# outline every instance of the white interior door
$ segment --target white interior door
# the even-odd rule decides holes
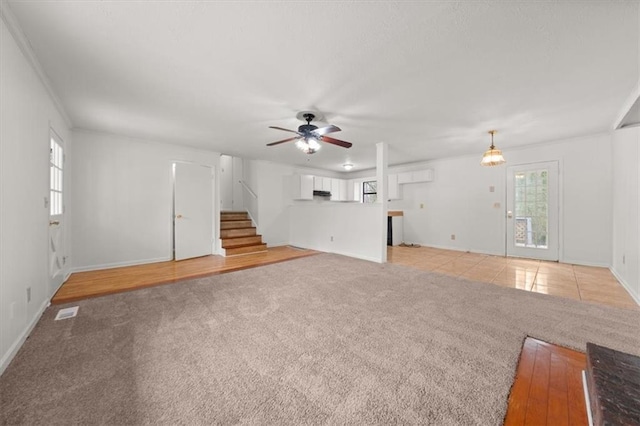
[[[212,254],[213,248],[213,183],[214,175],[211,167],[185,163],[173,163],[174,181],[174,260],[180,260]]]
[[[555,261],[559,260],[559,204],[558,161],[553,161],[514,166],[508,167],[507,172],[507,255],[512,256]]]
[[[63,142],[55,133],[51,132],[50,143],[50,183],[49,206],[49,231],[48,246],[49,266],[50,288],[51,294],[55,293],[63,282],[64,278],[63,268],[65,263],[64,249],[63,245],[64,239],[64,208],[63,189],[64,153]]]

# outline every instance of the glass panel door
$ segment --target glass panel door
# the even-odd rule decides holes
[[[511,256],[550,260],[558,260],[558,162],[546,162],[508,167],[507,183],[507,255]]]

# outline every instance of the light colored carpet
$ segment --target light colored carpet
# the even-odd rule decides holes
[[[640,356],[640,313],[461,280],[389,264],[380,265],[329,254],[324,254],[269,266],[83,301],[76,319],[52,321],[60,306],[49,308],[9,368],[0,379],[0,408],[2,423],[51,424],[367,424],[501,424],[523,340],[527,335],[583,350],[587,340]]]

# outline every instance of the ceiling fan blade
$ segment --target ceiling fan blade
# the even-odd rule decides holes
[[[273,126],[269,126],[269,128],[285,131],[298,134],[298,135],[303,136],[302,134],[297,131],[292,130],[283,128],[281,127]]]
[[[346,148],[350,148],[352,145],[352,143],[340,140],[326,136],[322,136],[320,139],[324,142],[330,143],[336,145]]]
[[[342,130],[338,127],[334,125],[330,125],[325,127],[314,130],[311,132],[319,136],[322,136],[326,134],[340,131]]]
[[[287,142],[292,141],[300,138],[298,137],[291,137],[293,138],[289,138],[282,140],[278,141],[267,144],[267,146],[271,146]]]

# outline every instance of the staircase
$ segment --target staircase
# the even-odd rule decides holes
[[[221,212],[220,225],[220,229],[222,244],[226,256],[231,256],[250,253],[263,252],[267,250],[267,245],[262,242],[261,235],[256,235],[256,229],[253,225],[252,221],[249,217],[247,212]]]

